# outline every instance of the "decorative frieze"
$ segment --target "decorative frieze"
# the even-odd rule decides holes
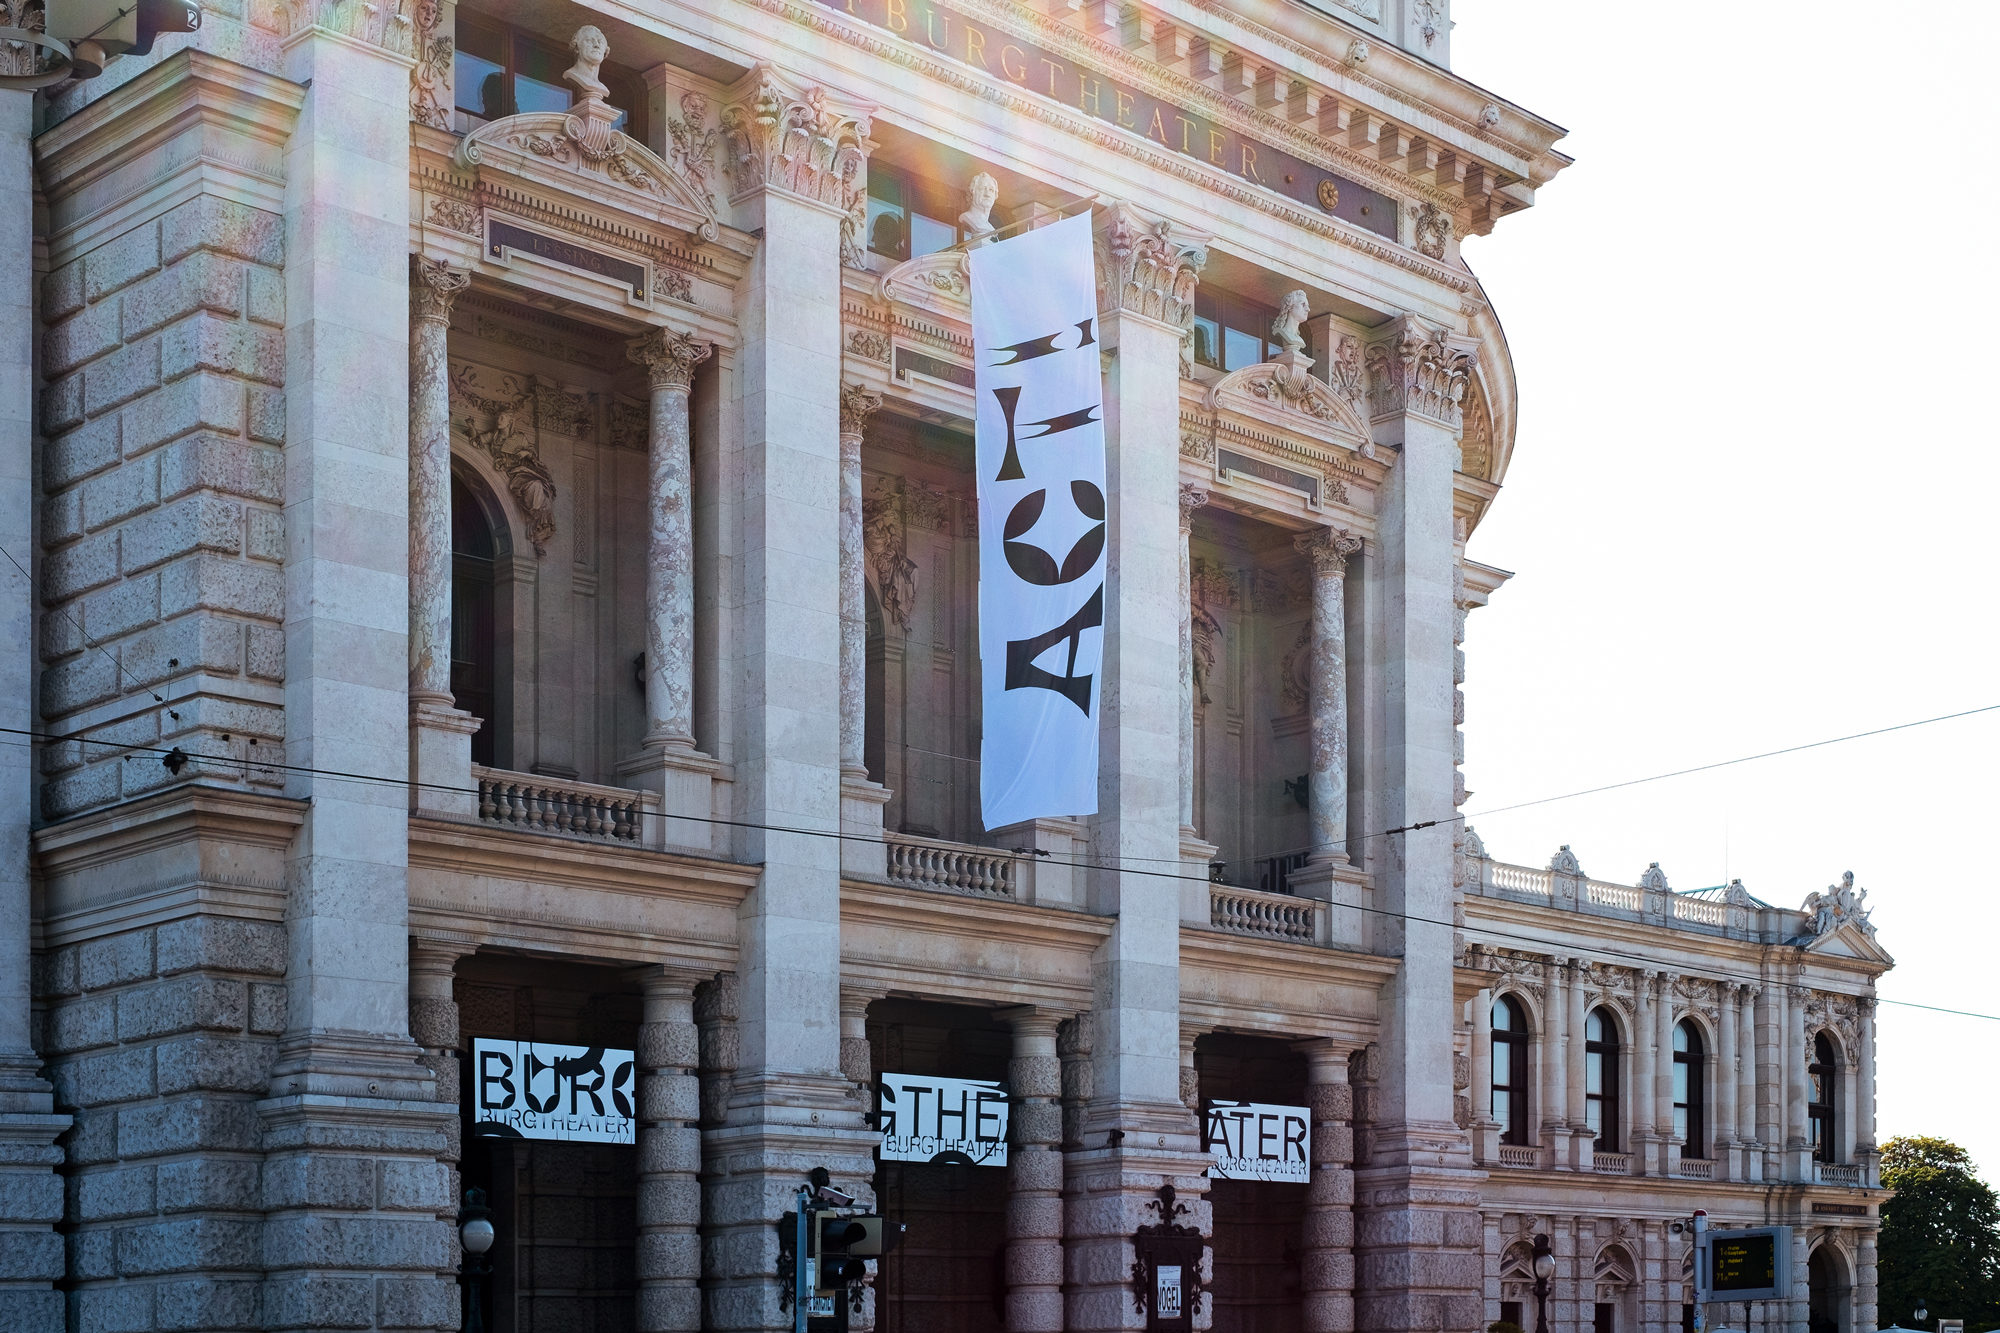
[[[1412,316],[1397,319],[1387,340],[1371,345],[1365,354],[1370,412],[1377,418],[1402,414],[1425,417],[1456,431],[1462,424],[1463,401],[1470,381],[1473,358],[1469,351],[1454,345],[1447,331],[1427,326]]]
[[[867,114],[831,100],[823,88],[814,85],[795,95],[782,88],[769,66],[758,65],[746,83],[747,93],[738,103],[725,107],[721,117],[725,169],[733,195],[764,187],[777,187],[848,213],[857,191],[865,192],[867,156],[874,146]]]
[[[1195,241],[1176,238],[1168,221],[1147,221],[1126,205],[1114,205],[1097,228],[1096,239],[1099,309],[1104,312],[1126,311],[1157,319],[1179,329],[1191,325],[1196,284],[1207,259],[1206,247]]]

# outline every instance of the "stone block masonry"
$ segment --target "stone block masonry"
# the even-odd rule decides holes
[[[53,820],[188,779],[253,786],[278,780],[272,770],[253,766],[284,734],[282,435],[285,351],[282,218],[245,203],[204,193],[118,233],[47,274],[41,284],[43,407],[49,438],[43,470],[40,723],[79,740],[44,751],[42,813]],[[120,746],[179,748],[195,759],[176,777],[151,752],[131,753]]]

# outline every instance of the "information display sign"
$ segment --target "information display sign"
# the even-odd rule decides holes
[[[1711,1229],[1699,1234],[1698,1241],[1706,1253],[1707,1288],[1710,1301],[1717,1303],[1785,1299],[1792,1295],[1789,1268],[1791,1242],[1790,1227],[1741,1229]]]
[[[634,1144],[634,1053],[626,1050],[547,1043],[479,1038],[473,1041],[471,1077],[465,1083],[474,1134],[482,1136],[623,1144]]]
[[[1008,1093],[1001,1083],[889,1072],[878,1079],[878,1125],[882,1133],[880,1160],[924,1162],[945,1161],[984,1166],[1006,1166],[1009,1113]]]
[[[1218,1100],[1209,1102],[1204,1117],[1204,1141],[1213,1158],[1212,1178],[1292,1183],[1308,1183],[1310,1176],[1310,1114],[1305,1107]]]

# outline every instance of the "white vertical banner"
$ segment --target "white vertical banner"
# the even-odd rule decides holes
[[[969,252],[975,365],[979,535],[979,628],[983,688],[982,817],[988,830],[1034,818],[1096,813],[1107,539],[1102,389],[1091,217],[1081,214]]]

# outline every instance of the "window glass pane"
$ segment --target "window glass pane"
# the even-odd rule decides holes
[[[1674,1033],[1674,1040],[1673,1047],[1676,1052],[1683,1053],[1689,1051],[1689,1030],[1685,1023],[1676,1026]]]
[[[454,55],[454,103],[456,108],[489,120],[506,116],[506,85],[504,69],[500,63],[472,54],[461,45]]]
[[[909,236],[911,257],[934,253],[948,248],[957,242],[956,226],[913,211],[909,215]]]
[[[868,202],[868,234],[870,251],[894,260],[900,260],[908,257],[902,210],[899,205],[876,198],[872,194]]]
[[[1509,1030],[1511,1026],[1511,1008],[1507,1001],[1503,999],[1495,1002],[1492,1013],[1492,1027],[1497,1031]]]
[[[1605,1035],[1605,1027],[1603,1014],[1601,1010],[1595,1010],[1587,1017],[1586,1032],[1587,1040],[1593,1042],[1603,1042]]]
[[[1505,1088],[1511,1086],[1511,1043],[1495,1042],[1493,1050],[1493,1085],[1497,1088]]]
[[[1586,1126],[1591,1132],[1594,1137],[1601,1137],[1603,1128],[1603,1109],[1601,1101],[1593,1100],[1586,1103]]]
[[[517,113],[567,111],[571,105],[570,93],[566,88],[536,79],[524,73],[516,73],[514,81],[514,99]]]
[[[1211,367],[1220,368],[1221,364],[1219,343],[1220,327],[1213,318],[1197,315],[1194,321],[1194,356],[1197,361]]]
[[[1685,1141],[1688,1136],[1688,1114],[1686,1108],[1682,1106],[1676,1108],[1674,1115],[1674,1132],[1675,1136]]]
[[[1585,1076],[1587,1093],[1601,1095],[1604,1087],[1604,1071],[1603,1066],[1604,1058],[1601,1052],[1588,1052],[1586,1056]]]
[[[1675,1101],[1683,1106],[1689,1101],[1689,1068],[1687,1064],[1676,1062],[1673,1072],[1673,1093]]]
[[[1504,1137],[1511,1125],[1511,1100],[1503,1089],[1496,1088],[1493,1093],[1491,1111],[1493,1119],[1497,1121]]]
[[[1261,337],[1234,327],[1225,327],[1223,335],[1224,353],[1224,369],[1231,371],[1261,363],[1263,343]]]

